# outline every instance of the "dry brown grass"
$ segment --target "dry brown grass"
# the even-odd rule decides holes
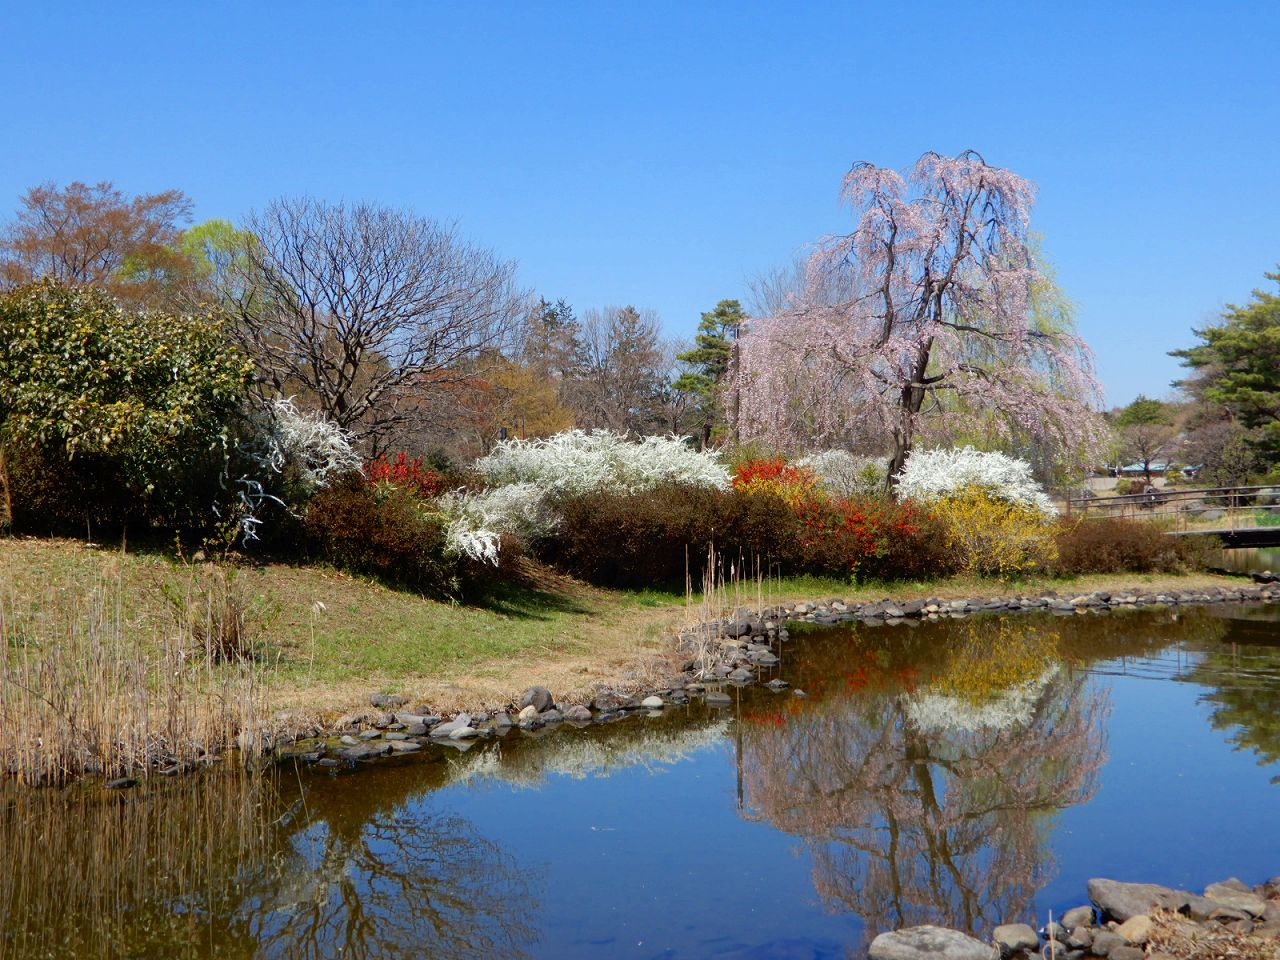
[[[265,705],[255,669],[243,659],[224,664],[228,652],[222,634],[229,598],[225,590],[209,589],[208,577],[190,581],[179,622],[154,639],[137,630],[126,611],[127,590],[120,580],[102,579],[70,594],[35,605],[20,601],[11,589],[0,589],[0,769],[28,784],[58,784],[90,772],[111,777],[193,766],[235,742],[251,754],[264,744]]]
[[[1178,960],[1227,960],[1232,957],[1241,960],[1277,960],[1280,956],[1280,941],[1273,938],[1233,932],[1223,928],[1215,929],[1210,925],[1197,924],[1176,913],[1157,911],[1151,915],[1155,925],[1149,941],[1151,953],[1161,953]]]

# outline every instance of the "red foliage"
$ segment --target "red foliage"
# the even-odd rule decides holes
[[[421,459],[411,457],[402,450],[393,460],[383,455],[369,462],[365,469],[365,476],[371,485],[386,483],[424,498],[437,497],[448,488],[447,479],[440,472],[423,468]]]
[[[824,558],[828,566],[840,567],[854,574],[867,573],[868,561],[888,556],[894,545],[914,537],[920,530],[920,518],[914,506],[876,498],[832,499],[821,490],[813,471],[791,465],[781,458],[749,460],[737,467],[733,481],[734,488],[750,494],[765,494],[777,497],[789,505],[803,524],[805,531],[803,546],[811,556]]]

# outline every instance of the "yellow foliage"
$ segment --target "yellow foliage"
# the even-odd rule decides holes
[[[933,504],[934,513],[941,520],[947,547],[963,573],[1009,579],[1042,570],[1057,557],[1051,519],[1038,511],[993,498],[981,489],[971,487]]]
[[[1032,681],[1043,674],[1047,667],[1058,660],[1058,631],[1052,626],[1037,622],[1028,623],[1010,619],[984,620],[977,623],[971,621],[959,625],[961,632],[958,642],[950,651],[945,667],[930,685],[932,690],[977,705],[1017,684]]]

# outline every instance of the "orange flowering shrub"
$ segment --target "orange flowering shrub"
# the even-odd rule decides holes
[[[823,491],[813,470],[787,463],[783,458],[749,460],[735,468],[733,488],[748,494],[775,497],[788,505],[802,522],[802,547],[810,569],[856,576],[895,576],[915,574],[911,544],[918,540],[923,526],[931,517],[912,504],[867,496],[835,498]]]

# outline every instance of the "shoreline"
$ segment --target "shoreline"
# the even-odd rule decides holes
[[[600,685],[591,698],[558,695],[547,687],[536,684],[497,709],[459,710],[452,715],[403,694],[371,694],[368,709],[348,714],[305,737],[294,738],[286,747],[287,755],[327,766],[353,765],[418,750],[430,744],[499,738],[516,729],[532,732],[546,726],[564,724],[579,726],[613,722],[623,715],[657,711],[699,700],[711,708],[727,706],[732,700],[725,688],[761,684],[777,692],[791,685],[780,677],[764,681],[762,675],[780,661],[781,645],[791,642],[789,625],[802,623],[823,626],[857,623],[885,626],[963,618],[980,614],[1047,613],[1054,616],[1101,616],[1120,610],[1279,602],[1280,585],[1258,584],[1190,591],[1118,589],[1062,596],[1056,591],[958,598],[920,597],[909,600],[798,602],[753,611],[742,607],[726,617],[683,628],[672,645],[680,668],[657,683],[629,689],[619,685]]]

